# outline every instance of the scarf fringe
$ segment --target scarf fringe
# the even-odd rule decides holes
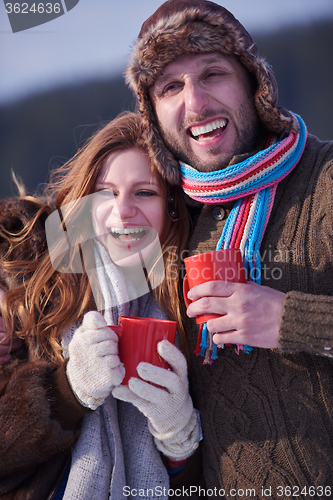
[[[214,360],[218,358],[218,351],[223,348],[233,345],[229,343],[217,345],[213,341],[213,334],[209,332],[206,324],[201,324],[199,328],[199,333],[197,339],[197,344],[194,353],[198,356],[204,357],[202,363],[204,365],[208,364],[211,365]],[[236,354],[240,354],[240,350],[241,351],[247,354],[251,352],[253,349],[251,346],[239,344],[235,344],[235,350]]]

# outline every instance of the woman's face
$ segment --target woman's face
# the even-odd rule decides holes
[[[165,203],[160,186],[151,171],[149,157],[141,150],[135,147],[108,156],[104,162],[96,181],[92,207],[93,225],[95,234],[108,251],[112,259],[117,265],[126,266],[138,265],[155,247],[163,228],[165,217]]]

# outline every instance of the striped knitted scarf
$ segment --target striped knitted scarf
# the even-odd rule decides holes
[[[261,265],[259,251],[260,246],[271,212],[277,187],[280,181],[286,177],[297,164],[301,157],[305,146],[307,135],[305,124],[299,116],[293,114],[299,125],[299,132],[292,132],[280,142],[271,136],[266,148],[244,161],[221,170],[207,173],[201,172],[186,164],[180,163],[182,175],[182,186],[186,194],[193,199],[206,204],[224,203],[237,200],[225,224],[217,249],[230,248],[237,248],[241,250],[247,275],[249,280],[261,283]],[[200,354],[207,354],[206,345],[207,328],[203,328]],[[210,346],[211,354],[210,361],[216,357],[216,347],[210,338]],[[238,346],[238,348],[248,351],[248,346]]]

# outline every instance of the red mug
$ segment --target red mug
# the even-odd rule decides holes
[[[175,342],[177,323],[172,321],[154,318],[130,317],[124,316],[119,318],[119,325],[109,327],[116,332],[119,338],[118,348],[120,360],[124,365],[126,372],[122,384],[128,386],[128,382],[131,377],[139,377],[136,369],[139,363],[143,361],[164,368],[169,369],[169,364],[158,354],[157,345],[160,341],[165,339],[172,343]]]
[[[219,280],[237,283],[246,283],[246,275],[240,249],[224,249],[191,256],[184,259],[186,274],[183,281],[183,292],[186,308],[193,302],[187,296],[189,290],[193,287],[206,282]],[[209,319],[213,319],[220,316],[219,314],[203,314],[196,317],[197,324],[206,323]]]

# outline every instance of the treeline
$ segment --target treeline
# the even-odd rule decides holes
[[[126,87],[121,76],[112,79],[63,88],[30,97],[7,106],[0,107],[0,148],[1,152],[0,187],[0,198],[12,195],[11,169],[20,176],[29,190],[34,191],[39,184],[47,181],[49,170],[69,159],[84,142],[100,125],[113,118],[120,112],[126,109],[134,109],[135,103],[132,94]],[[333,20],[294,29],[290,29],[265,36],[253,36],[261,53],[273,67],[279,86],[279,104],[301,115],[307,124],[309,132],[324,140],[333,140],[333,121],[331,117],[333,106],[333,59],[331,54],[333,45]]]
[[[20,177],[30,192],[34,191],[39,184],[47,181],[50,169],[68,160],[96,129],[125,109],[134,109],[134,99],[132,94],[123,82],[123,78],[120,76],[109,81],[102,81],[63,88],[31,97],[0,109],[0,139],[1,161],[0,184],[0,198],[14,193],[10,175],[12,170]]]

